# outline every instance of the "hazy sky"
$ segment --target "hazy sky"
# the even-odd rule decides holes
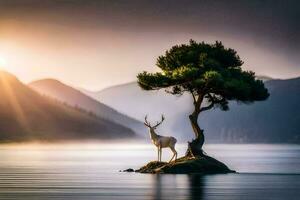
[[[244,68],[252,70],[261,75],[266,75],[277,78],[284,78],[300,76],[300,1],[279,0],[219,1],[179,1],[171,0],[167,1],[119,0],[109,1],[91,0],[0,0],[0,65],[5,69],[13,73],[25,82],[48,77],[55,78],[77,87],[82,87],[92,90],[97,90],[108,86],[127,82],[135,80],[137,73],[144,70],[156,71],[155,62],[157,57],[173,45],[187,42],[192,38],[198,41],[212,42],[216,40],[222,40],[225,46],[235,48],[241,57],[245,61]]]

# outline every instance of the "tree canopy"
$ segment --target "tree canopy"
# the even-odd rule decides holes
[[[228,110],[228,100],[234,100],[246,103],[250,103],[256,101],[264,100],[268,98],[269,94],[262,81],[255,78],[255,73],[251,71],[243,71],[241,67],[243,63],[235,50],[230,48],[225,48],[221,42],[217,41],[213,44],[201,42],[199,43],[191,39],[189,44],[175,45],[163,55],[158,58],[156,64],[161,70],[161,72],[151,73],[145,71],[138,74],[138,84],[145,90],[155,90],[164,89],[168,92],[175,95],[181,95],[185,92],[191,93],[194,100],[195,110],[198,114],[203,111],[208,110],[214,107],[218,107],[224,110]],[[207,104],[205,107],[201,107],[202,100],[206,100]]]
[[[186,92],[190,93],[193,97],[194,111],[189,116],[190,121],[196,138],[190,143],[186,154],[193,157],[198,155],[203,156],[203,152],[202,147],[205,140],[204,134],[198,123],[198,117],[201,112],[215,108],[219,108],[222,110],[229,110],[228,101],[233,100],[245,103],[264,100],[268,98],[269,94],[262,81],[256,79],[254,71],[243,71],[241,67],[243,63],[235,50],[230,48],[225,48],[221,42],[217,41],[213,44],[201,42],[199,43],[191,39],[189,44],[175,45],[163,55],[158,58],[156,65],[160,68],[160,72],[153,73],[145,72],[139,73],[137,77],[139,86],[145,90],[155,90],[164,89],[168,92],[175,95],[181,95]]]

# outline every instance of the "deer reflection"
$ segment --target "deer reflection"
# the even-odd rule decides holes
[[[155,184],[154,189],[154,194],[152,199],[155,200],[159,200],[163,199],[162,196],[162,185],[161,181],[162,177],[161,176],[163,175],[157,174],[155,177],[154,186]]]
[[[178,196],[177,189],[176,191],[177,185],[176,177],[175,175],[157,174],[155,175],[153,175],[153,192],[151,198],[151,199],[155,200],[172,199],[176,199]]]

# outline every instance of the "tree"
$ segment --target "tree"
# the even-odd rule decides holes
[[[221,42],[217,41],[213,44],[204,43],[204,42],[199,43],[191,39],[189,44],[175,45],[171,49],[166,51],[164,55],[158,57],[156,65],[161,69],[161,72],[151,73],[145,71],[137,75],[138,83],[141,88],[145,90],[154,90],[165,89],[166,92],[179,96],[186,92],[192,95],[193,99],[194,111],[188,116],[196,138],[189,144],[189,154],[194,156],[203,155],[202,147],[204,143],[205,139],[203,131],[198,124],[198,118],[201,113],[214,108],[219,108],[225,111],[229,109],[228,105],[228,101],[234,100],[243,103],[251,103],[255,101],[261,101],[267,99],[269,94],[262,81],[255,78],[255,73],[251,71],[243,71],[241,67],[243,63],[235,50],[230,48],[225,48]]]

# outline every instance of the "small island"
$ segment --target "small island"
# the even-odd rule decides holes
[[[171,162],[164,162],[154,161],[150,162],[146,165],[137,170],[135,170],[135,172],[144,173],[155,173],[178,174],[218,174],[235,173],[235,171],[230,169],[223,163],[209,156],[204,156],[195,158],[184,157],[180,158],[175,161]]]
[[[235,50],[230,48],[225,48],[222,42],[217,41],[212,44],[190,40],[189,44],[175,45],[158,58],[156,65],[160,68],[161,72],[150,73],[145,71],[137,75],[139,86],[144,90],[157,90],[164,89],[167,93],[178,96],[188,93],[192,96],[194,109],[189,118],[193,130],[195,135],[195,139],[188,143],[188,145],[185,156],[176,160],[177,154],[175,149],[176,139],[173,137],[169,137],[157,135],[154,131],[157,126],[165,119],[162,115],[162,121],[153,126],[145,120],[145,124],[149,129],[150,136],[153,143],[158,149],[158,161],[153,161],[134,171],[142,173],[160,173],[183,174],[199,173],[200,174],[209,174],[232,173],[236,171],[230,169],[223,163],[205,154],[202,148],[205,141],[204,131],[200,127],[198,123],[199,115],[209,110],[218,108],[224,111],[229,110],[228,101],[235,101],[248,104],[253,102],[266,100],[269,96],[269,92],[265,87],[263,81],[256,79],[255,73],[251,71],[243,71],[241,67],[243,63]],[[174,155],[169,162],[161,162],[161,149],[168,147],[173,151]],[[167,144],[168,138],[172,145]],[[175,155],[175,161],[172,160]],[[154,140],[153,135],[156,137]]]

